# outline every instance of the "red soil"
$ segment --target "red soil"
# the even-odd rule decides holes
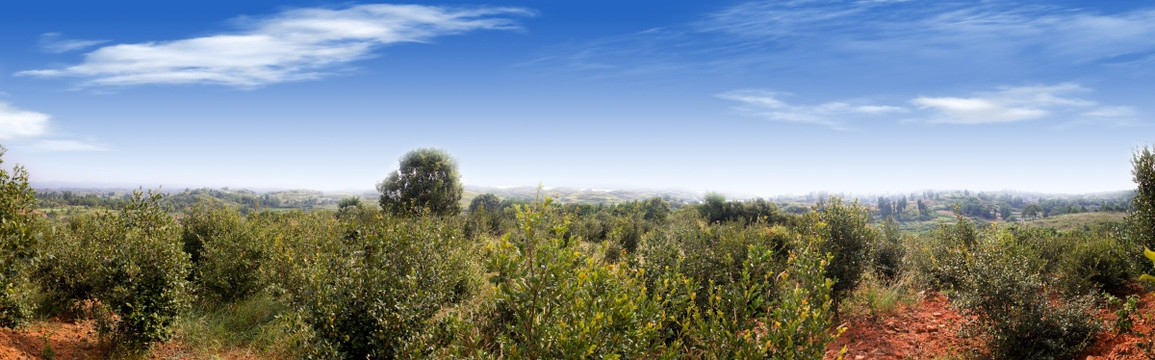
[[[89,321],[74,323],[52,321],[32,324],[20,330],[0,329],[0,359],[11,360],[44,359],[46,339],[54,359],[103,359],[103,350],[99,347],[93,323]]]
[[[1133,323],[1132,331],[1122,334],[1112,331],[1112,327],[1118,317],[1114,313],[1115,308],[1099,310],[1098,315],[1103,321],[1105,331],[1096,338],[1096,342],[1084,351],[1080,359],[1096,360],[1119,359],[1150,359],[1155,358],[1155,296],[1151,293],[1135,288],[1127,293],[1140,295],[1138,310],[1132,317]]]
[[[827,347],[827,359],[835,359],[843,346],[847,349],[844,358],[849,360],[878,359],[930,359],[953,355],[961,355],[967,350],[982,346],[956,335],[966,320],[950,307],[946,298],[939,294],[928,294],[913,306],[899,306],[894,313],[879,317],[865,317],[851,320],[844,324],[848,329],[841,337]],[[69,322],[51,321],[36,323],[19,330],[0,329],[0,359],[9,360],[43,359],[45,338],[57,359],[103,359],[104,352],[98,343],[93,321]],[[1140,295],[1139,307],[1134,316],[1133,331],[1123,334],[1115,334],[1111,329],[1116,320],[1115,309],[1102,309],[1097,312],[1106,330],[1077,358],[1092,360],[1127,359],[1149,359],[1148,354],[1155,354],[1155,295],[1136,288],[1130,292]],[[184,359],[197,357],[188,347],[176,342],[156,345],[150,357],[154,359]],[[217,355],[222,359],[258,359],[262,357],[241,349],[232,349]],[[1150,343],[1151,353],[1144,348]]]
[[[971,345],[956,334],[965,321],[958,313],[948,306],[947,298],[939,294],[926,295],[917,303],[912,306],[899,306],[893,314],[880,317],[869,317],[851,320],[845,324],[848,328],[841,337],[827,347],[826,359],[835,359],[842,348],[846,347],[845,359],[929,359],[951,354],[957,354]]]

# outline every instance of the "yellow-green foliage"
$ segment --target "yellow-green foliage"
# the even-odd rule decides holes
[[[13,327],[26,321],[33,311],[30,296],[32,288],[26,273],[30,264],[34,263],[38,256],[39,244],[43,237],[43,233],[38,228],[33,208],[35,204],[35,193],[28,183],[28,174],[23,167],[17,166],[10,172],[0,167],[0,327]],[[0,145],[0,164],[2,166],[5,149]]]
[[[1144,250],[1144,256],[1155,264],[1155,252],[1145,247]],[[1143,273],[1138,279],[1142,281],[1155,282],[1155,277],[1149,274]]]
[[[464,239],[456,222],[427,217],[414,219],[379,218],[339,224],[337,236],[303,238],[300,244],[286,244],[279,286],[284,290],[285,300],[311,336],[306,345],[310,355],[321,358],[382,358],[409,357],[424,358],[429,349],[414,346],[415,341],[428,332],[437,312],[468,297],[475,286],[469,277],[468,262],[462,251],[465,247]],[[294,216],[288,220],[310,221],[307,217]],[[333,235],[320,233],[313,236]]]
[[[193,265],[191,277],[195,293],[209,303],[229,303],[249,296],[264,288],[265,282],[261,275],[261,264],[266,262],[270,255],[264,239],[258,236],[237,210],[206,202],[202,202],[193,207],[182,221],[182,240],[184,251],[190,254]]]
[[[37,277],[42,287],[61,302],[76,303],[86,300],[96,300],[94,311],[101,335],[113,343],[130,349],[146,347],[153,342],[167,339],[171,332],[170,326],[188,303],[187,278],[190,266],[189,256],[181,250],[180,229],[174,218],[159,207],[160,195],[151,191],[147,197],[137,190],[118,212],[101,212],[94,216],[74,219],[67,235],[54,240],[46,249],[46,258],[39,266]]]
[[[823,276],[830,257],[821,253],[822,239],[812,236],[803,238],[781,226],[708,225],[693,219],[654,239],[662,243],[642,246],[636,259],[612,264],[600,260],[597,254],[606,250],[583,250],[589,244],[564,239],[568,221],[552,210],[548,199],[541,205],[519,209],[520,230],[490,244],[487,268],[491,273],[492,299],[482,310],[459,313],[447,328],[452,336],[437,357],[580,358],[696,358],[715,359],[748,358],[804,359],[821,358],[827,344],[839,334],[831,331],[832,316],[830,290],[834,283]]]

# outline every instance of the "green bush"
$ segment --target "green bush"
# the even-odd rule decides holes
[[[34,213],[35,193],[28,182],[28,173],[23,167],[17,166],[10,172],[0,167],[0,327],[13,327],[23,324],[31,315],[34,309],[30,296],[32,289],[27,273],[38,257],[38,249],[44,236]],[[3,165],[3,156],[6,150],[0,145],[0,165]]]
[[[93,312],[98,319],[98,331],[107,339],[128,349],[140,349],[171,335],[170,326],[187,304],[187,278],[190,266],[189,256],[181,250],[179,225],[159,206],[160,194],[150,192],[146,198],[137,190],[118,213],[102,212],[90,217],[77,219],[72,222],[68,234],[49,245],[45,259],[40,265],[37,276],[41,286],[60,301],[74,303],[95,299]]]
[[[729,223],[704,223],[694,218],[680,217],[673,219],[669,225],[647,236],[641,253],[645,260],[645,266],[651,275],[648,285],[653,286],[657,275],[669,268],[678,268],[683,275],[697,284],[696,292],[706,293],[709,286],[727,286],[741,279],[744,267],[750,255],[750,245],[773,250],[775,266],[759,266],[757,270],[775,273],[785,270],[785,262],[792,239],[798,235],[781,225]],[[705,298],[700,298],[697,305],[705,305]],[[758,273],[751,276],[761,278],[766,274]]]
[[[250,296],[263,288],[265,283],[261,276],[262,272],[261,266],[269,256],[264,240],[256,235],[254,231],[237,210],[206,202],[202,202],[191,208],[185,218],[181,220],[183,250],[189,254],[193,265],[190,276],[196,294],[210,303],[228,303]]]
[[[495,287],[493,314],[477,320],[475,327],[492,330],[491,344],[454,351],[489,353],[490,357],[500,354],[513,358],[554,358],[653,357],[666,353],[661,334],[663,319],[662,304],[668,300],[665,289],[657,289],[657,295],[649,296],[643,282],[644,272],[615,267],[577,249],[578,243],[567,242],[562,235],[568,231],[563,220],[550,217],[550,200],[546,199],[543,204],[519,209],[520,232],[508,234],[491,246],[487,266],[495,275],[490,279]]]
[[[903,258],[905,255],[905,249],[903,246],[903,236],[899,230],[897,224],[892,217],[887,217],[881,228],[881,235],[873,245],[870,254],[872,267],[875,273],[878,277],[887,282],[894,282],[898,277],[900,272],[903,267]]]
[[[433,314],[468,297],[476,286],[470,275],[462,234],[454,222],[431,218],[409,220],[385,219],[374,222],[355,222],[342,225],[343,236],[327,239],[302,239],[302,243],[285,255],[287,263],[281,282],[290,308],[294,309],[312,337],[308,345],[312,357],[324,358],[364,358],[427,357],[428,348],[413,348],[412,342],[432,330]]]
[[[645,230],[643,220],[637,217],[631,216],[620,216],[615,218],[612,229],[609,234],[609,239],[614,242],[620,245],[627,253],[632,254],[636,253],[640,242]]]
[[[1051,302],[1040,272],[1044,266],[1043,261],[1025,247],[1016,243],[1010,233],[993,231],[981,241],[974,253],[967,260],[967,267],[955,292],[955,302],[964,313],[975,318],[971,331],[982,339],[990,357],[1005,359],[1042,359],[1071,358],[1089,344],[1100,330],[1100,325],[1091,314],[1093,299],[1089,295]]]
[[[967,270],[966,259],[973,250],[976,243],[978,234],[970,220],[963,216],[956,214],[956,222],[952,224],[940,224],[930,233],[921,235],[912,239],[906,247],[905,264],[913,273],[917,283],[923,287],[940,290],[948,290],[957,286],[962,282],[962,276]]]
[[[1091,292],[1096,293],[1104,291],[1114,294],[1121,294],[1130,280],[1134,278],[1128,247],[1121,243],[1119,239],[1110,237],[1103,234],[1093,234],[1080,231],[1063,235],[1072,244],[1071,249],[1060,261],[1059,272],[1058,276],[1063,283],[1062,287],[1070,294],[1085,294]]]
[[[825,247],[822,251],[833,255],[833,259],[828,263],[824,274],[835,281],[831,294],[836,310],[841,300],[855,289],[862,274],[867,267],[870,249],[877,234],[867,224],[870,218],[869,211],[856,202],[846,203],[837,197],[833,197],[805,216],[801,222],[802,233],[822,239]]]
[[[835,282],[825,277],[824,272],[832,256],[817,253],[823,246],[819,238],[810,237],[794,247],[801,251],[790,254],[786,262],[786,269],[776,273],[763,267],[776,267],[775,251],[755,244],[749,247],[750,256],[744,263],[740,278],[729,286],[708,286],[706,294],[706,304],[701,307],[689,304],[683,339],[685,348],[681,355],[688,358],[727,359],[740,358],[815,359],[823,357],[827,344],[837,338],[845,328],[831,330],[833,315],[831,292]],[[691,293],[692,300],[698,293]]]

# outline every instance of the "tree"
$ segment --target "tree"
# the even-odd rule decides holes
[[[360,196],[352,196],[343,198],[339,202],[338,207],[339,211],[346,211],[349,209],[358,208],[362,206],[362,202]]]
[[[468,210],[471,213],[475,213],[481,211],[492,213],[500,209],[501,205],[501,199],[492,193],[485,193],[474,198],[470,203]]]
[[[894,208],[892,203],[883,197],[879,197],[877,206],[879,211],[880,218],[884,219],[889,216],[892,216],[894,212]]]
[[[1025,206],[1022,211],[1022,218],[1035,218],[1041,213],[1042,209],[1038,204],[1033,203]]]
[[[725,211],[726,201],[725,196],[719,193],[708,193],[705,197],[705,201],[697,207],[698,212],[709,222],[721,222],[725,217]]]
[[[1127,217],[1134,241],[1149,248],[1155,248],[1155,155],[1151,148],[1145,147],[1135,152],[1132,159],[1133,171],[1132,169],[1133,180],[1137,185],[1137,190],[1132,200],[1132,210]]]
[[[895,205],[895,211],[894,215],[896,216],[897,220],[902,221],[905,214],[905,211],[908,204],[906,196],[901,197]]]
[[[463,190],[455,162],[445,151],[438,149],[423,148],[411,151],[400,159],[399,169],[390,174],[384,181],[378,184],[377,189],[381,193],[380,204],[384,211],[396,214],[411,215],[427,212],[436,215],[451,215],[460,212],[460,202]]]
[[[920,220],[930,220],[932,217],[931,212],[929,206],[920,199],[916,204],[918,209],[919,215]]]
[[[660,197],[655,196],[644,203],[644,208],[643,219],[648,220],[665,221],[668,217],[671,211],[671,208],[669,203],[665,201]]]
[[[1010,221],[1012,214],[1012,210],[1010,206],[1008,204],[1004,203],[1005,204],[1001,204],[999,211],[1000,216],[1003,221]]]

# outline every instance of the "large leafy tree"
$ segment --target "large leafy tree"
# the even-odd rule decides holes
[[[460,202],[463,191],[455,161],[444,150],[423,148],[411,151],[401,158],[399,168],[376,187],[381,194],[380,205],[384,211],[404,215],[418,214],[426,212],[437,215],[451,215],[461,211]]]
[[[470,202],[469,209],[469,213],[475,213],[481,211],[493,213],[500,209],[501,201],[495,194],[489,193],[485,193],[476,197]]]

